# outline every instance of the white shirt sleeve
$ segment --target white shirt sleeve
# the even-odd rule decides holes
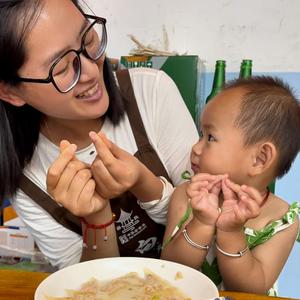
[[[155,223],[166,225],[167,221],[168,204],[169,202],[170,197],[173,192],[174,188],[171,183],[167,181],[164,177],[160,176],[160,178],[163,184],[163,188],[162,195],[161,199],[145,202],[138,201],[138,203],[142,209],[144,209],[153,221],[157,222]]]

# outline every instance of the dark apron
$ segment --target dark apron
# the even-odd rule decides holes
[[[116,215],[115,227],[117,233],[120,256],[138,256],[159,258],[165,227],[154,222],[138,204],[135,196],[129,192],[127,192],[117,198],[111,199],[110,203],[113,211]],[[168,175],[156,152],[150,144],[138,109],[128,70],[120,70],[116,72],[121,92],[129,120],[137,146],[138,150],[134,155],[150,170],[157,176],[163,176],[168,180],[170,180]],[[42,190],[23,174],[20,183],[20,189],[51,215],[59,223],[78,234],[82,235],[82,229],[80,220],[63,207],[58,206],[56,202],[46,193]]]

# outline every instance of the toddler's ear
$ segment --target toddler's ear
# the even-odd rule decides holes
[[[270,142],[266,142],[257,146],[256,151],[253,155],[252,159],[251,174],[249,174],[253,176],[258,175],[268,170],[273,166],[275,161],[276,161],[277,155],[277,150],[274,144]]]

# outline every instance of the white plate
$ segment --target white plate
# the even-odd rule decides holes
[[[73,265],[60,270],[52,274],[40,283],[35,293],[35,300],[45,300],[45,295],[52,296],[65,296],[65,289],[79,289],[82,284],[93,277],[102,280],[109,280],[126,274],[130,272],[137,272],[140,276],[144,277],[144,269],[146,268],[155,273],[173,285],[179,288],[185,295],[190,297],[194,300],[203,300],[219,296],[217,288],[209,278],[200,272],[184,265],[164,260],[147,258],[127,257],[117,257],[115,258],[107,258],[88,261]],[[181,272],[183,278],[179,279],[175,278],[177,272]]]

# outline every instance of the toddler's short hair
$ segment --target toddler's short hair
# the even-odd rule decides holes
[[[242,129],[244,136],[244,142],[246,146],[252,145],[258,142],[265,141],[271,141],[275,146],[279,154],[275,177],[281,177],[288,172],[300,149],[300,105],[295,96],[293,91],[289,85],[282,80],[276,77],[266,76],[254,76],[247,79],[237,79],[227,83],[224,90],[236,88],[244,88],[245,92],[240,107],[240,112],[234,123],[238,128]]]

